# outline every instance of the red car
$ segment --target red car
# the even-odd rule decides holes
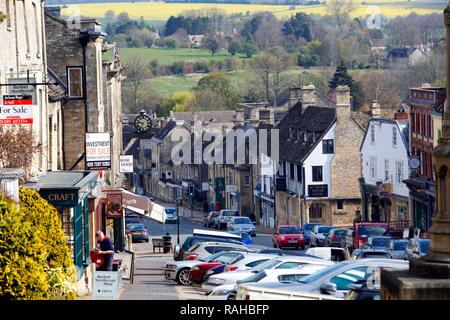
[[[194,266],[190,269],[189,274],[191,280],[196,283],[202,283],[205,275],[207,271],[215,267],[224,264],[221,262],[212,262],[208,263],[204,263],[198,264]]]
[[[291,247],[295,247],[297,250],[300,246],[303,251],[305,247],[305,243],[303,235],[298,227],[293,225],[280,225],[274,235],[272,240],[274,248]]]

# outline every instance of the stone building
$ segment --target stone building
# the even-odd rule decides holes
[[[32,121],[22,125],[31,127],[43,151],[34,157],[32,166],[31,173],[44,172],[50,169],[57,169],[57,162],[58,147],[55,142],[51,143],[53,134],[58,133],[59,127],[57,122],[59,111],[58,105],[52,105],[48,100],[49,90],[47,85],[50,81],[47,76],[46,45],[44,18],[42,1],[34,0],[27,0],[19,1],[5,0],[0,2],[0,11],[6,15],[5,20],[0,23],[0,85],[0,95],[16,94],[31,94],[33,102],[31,107]],[[1,126],[17,126],[5,120],[7,118],[2,116]],[[21,113],[15,116],[25,117]]]

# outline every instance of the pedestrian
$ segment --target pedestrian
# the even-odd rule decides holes
[[[360,209],[358,207],[356,211],[355,210],[355,215],[353,221],[353,223],[357,223],[361,222],[362,218]]]
[[[96,232],[97,242],[97,246],[99,250],[97,253],[103,255],[104,259],[103,265],[97,270],[102,271],[112,271],[112,264],[114,253],[114,247],[112,242],[110,238],[108,238],[102,231],[98,231]]]

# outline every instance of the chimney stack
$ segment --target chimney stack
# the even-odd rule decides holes
[[[289,89],[289,99],[288,108],[291,109],[295,104],[301,100],[301,88],[299,87],[292,87],[290,88]]]
[[[379,104],[376,99],[372,103],[371,109],[372,117],[375,118],[380,118],[381,116],[381,109]]]
[[[316,102],[316,98],[315,93],[316,95],[316,89],[314,85],[312,84],[310,84],[310,85],[302,87],[302,94],[301,98],[302,104],[305,108],[309,106],[314,105]]]
[[[339,119],[350,118],[351,112],[350,91],[350,90],[348,86],[338,86],[336,89],[336,116],[339,122]]]

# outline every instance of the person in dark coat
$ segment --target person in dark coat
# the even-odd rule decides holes
[[[103,255],[104,259],[103,265],[97,270],[102,271],[112,271],[112,264],[114,253],[114,247],[112,242],[110,238],[109,238],[101,231],[97,231],[96,233],[97,241],[97,245],[98,249],[97,253]]]

